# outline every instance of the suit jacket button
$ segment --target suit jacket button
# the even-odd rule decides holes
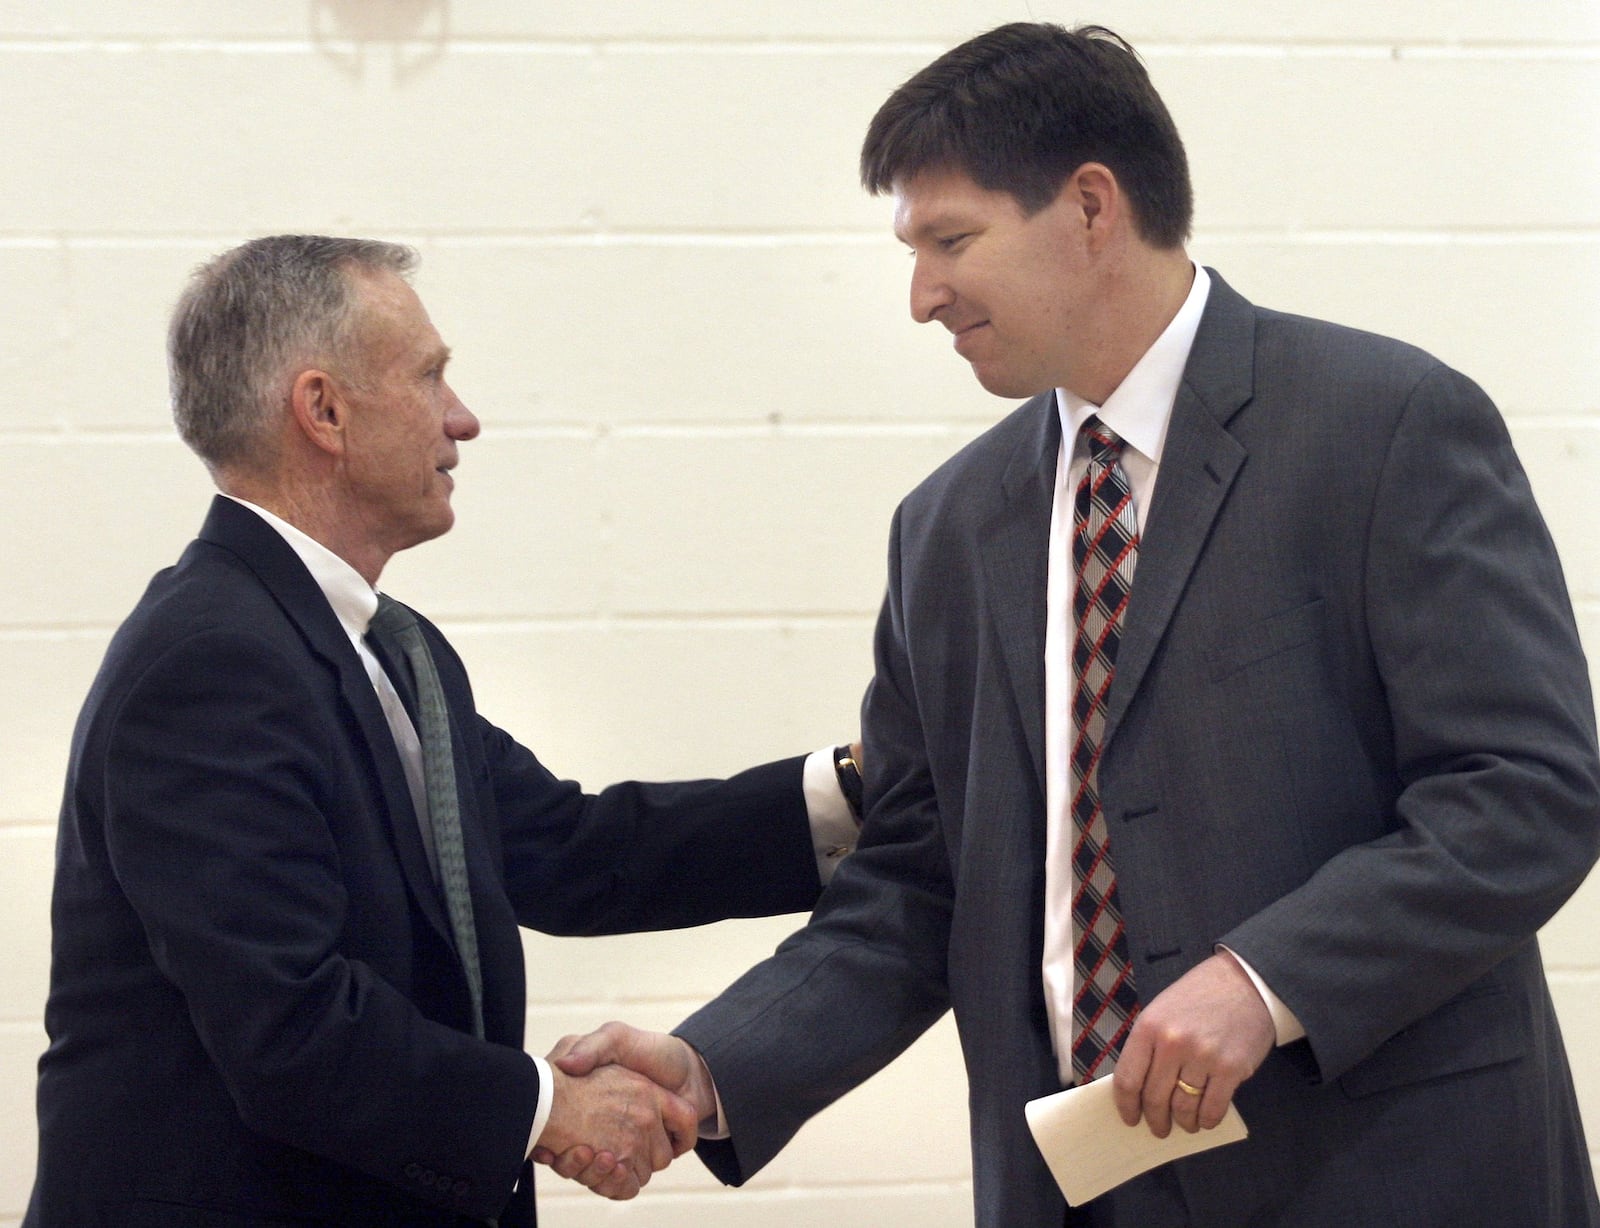
[[[422,1170],[419,1164],[413,1162],[406,1165],[403,1171],[406,1177],[412,1180],[416,1180],[420,1177]]]
[[[469,1186],[467,1182],[463,1180],[457,1180],[452,1188],[453,1194],[458,1198],[465,1197],[469,1191]]]

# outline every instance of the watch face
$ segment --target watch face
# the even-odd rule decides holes
[[[863,795],[863,784],[859,766],[854,759],[848,747],[836,748],[835,757],[836,776],[842,793],[852,815],[859,825],[862,817]]]

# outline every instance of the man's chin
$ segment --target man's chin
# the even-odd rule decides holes
[[[446,505],[441,513],[424,522],[413,524],[405,545],[398,548],[402,550],[426,543],[448,533],[454,525],[455,517],[453,509]]]
[[[430,525],[425,527],[424,531],[426,535],[422,540],[431,540],[443,536],[453,528],[455,521],[455,515],[453,509],[447,505],[441,515],[434,520]]]
[[[1038,380],[1030,381],[1010,372],[987,370],[974,363],[973,368],[974,376],[985,390],[994,396],[1015,400],[1024,400],[1049,390],[1047,386],[1039,386]]]

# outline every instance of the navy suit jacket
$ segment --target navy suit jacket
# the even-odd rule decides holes
[[[528,750],[477,714],[463,665],[434,627],[423,621],[453,718],[463,829],[483,976],[485,1040],[470,1035],[470,999],[393,740],[366,672],[321,591],[282,537],[251,511],[221,497],[178,565],[159,574],[111,643],[74,735],[58,840],[52,973],[38,1091],[41,1151],[28,1228],[457,1225],[459,1215],[519,1228],[534,1219],[524,1157],[538,1092],[536,1068],[523,1050],[524,968],[518,925],[560,934],[615,933],[806,909],[819,891],[797,759],[753,770],[727,781],[619,785],[592,796],[550,774]]]
[[[1402,343],[1252,307],[1217,276],[1178,392],[1141,550],[1112,690],[1099,780],[1139,993],[1147,1001],[1224,943],[1249,961],[1306,1026],[1307,1039],[1274,1051],[1235,1097],[1252,1137],[1125,1184],[1070,1221],[1128,1228],[1581,1225],[1600,1223],[1577,1105],[1533,936],[1588,872],[1600,844],[1600,773],[1588,676],[1555,553],[1498,412],[1470,381]],[[1061,427],[1053,396],[1031,400],[936,471],[897,510],[873,681],[864,706],[868,816],[861,844],[833,881],[810,925],[680,1029],[708,1058],[733,1135],[701,1152],[723,1179],[741,1181],[766,1163],[808,1117],[886,1063],[953,1006],[969,1074],[976,1213],[980,1228],[1059,1228],[1068,1213],[1025,1127],[1023,1104],[1060,1088],[1040,983],[1044,874],[1043,665],[1046,552]]]

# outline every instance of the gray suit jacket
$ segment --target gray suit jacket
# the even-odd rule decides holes
[[[1600,843],[1600,774],[1587,672],[1555,553],[1498,413],[1478,388],[1423,353],[1394,341],[1252,307],[1216,275],[1179,393],[1143,542],[1111,700],[1100,780],[1139,990],[1146,1002],[1224,942],[1250,962],[1306,1025],[1307,1039],[1276,1051],[1236,1097],[1252,1137],[1133,1181],[1073,1218],[1121,1227],[1600,1224],[1581,1125],[1533,934],[1584,878]],[[811,923],[680,1029],[706,1056],[727,1109],[733,1140],[701,1149],[721,1177],[738,1182],[763,1166],[810,1115],[890,1061],[949,1006],[955,1010],[969,1072],[977,1222],[985,1228],[1060,1228],[1066,1211],[1023,1122],[1023,1102],[1059,1088],[1040,987],[1044,827],[1042,695],[1046,542],[1060,427],[1051,396],[1032,399],[929,477],[896,512],[874,678],[864,706],[869,814],[860,849],[844,865]]]

